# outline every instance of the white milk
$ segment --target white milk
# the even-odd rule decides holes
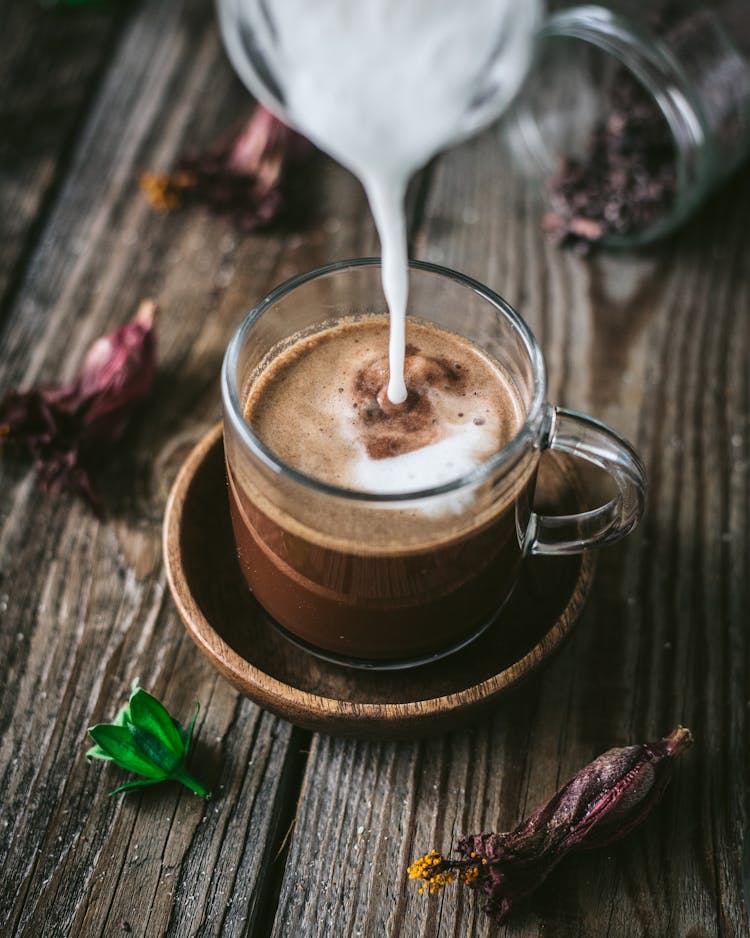
[[[540,14],[541,0],[374,0],[219,0],[223,32],[233,63],[249,86],[288,121],[358,176],[365,188],[381,240],[383,287],[391,318],[388,398],[397,405],[407,398],[404,376],[405,322],[408,288],[407,241],[403,199],[410,177],[442,148],[463,138],[498,116],[514,95],[529,65],[533,32]],[[283,101],[278,101],[257,62],[262,61],[278,84]]]
[[[408,493],[435,487],[452,481],[467,474],[493,452],[496,437],[493,433],[468,423],[450,428],[448,435],[439,441],[397,456],[383,459],[372,459],[363,454],[355,463],[352,474],[354,487],[366,491],[384,494]]]

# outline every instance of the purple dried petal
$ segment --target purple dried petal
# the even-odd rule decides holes
[[[226,162],[228,169],[237,174],[254,175],[261,186],[270,189],[277,185],[285,166],[305,161],[311,154],[313,149],[309,141],[277,118],[263,106],[259,106],[245,125],[230,141],[226,148]]]
[[[582,769],[545,804],[513,830],[506,833],[486,833],[464,836],[457,845],[460,860],[444,859],[434,852],[416,861],[409,870],[410,877],[424,880],[430,892],[455,879],[457,871],[464,883],[488,896],[487,910],[499,924],[506,920],[515,902],[535,890],[559,862],[570,853],[606,846],[620,839],[641,823],[655,806],[672,775],[674,758],[693,742],[689,730],[678,726],[670,735],[657,742],[609,750]]]
[[[150,392],[156,373],[156,347],[154,327],[155,304],[148,299],[141,304],[134,318],[118,330],[95,341],[85,356],[76,389],[80,404],[80,413],[89,438],[115,443],[124,432],[133,410]]]
[[[230,217],[239,228],[250,230],[265,227],[277,219],[287,207],[286,194],[288,177],[292,169],[304,163],[313,152],[313,147],[306,139],[288,127],[263,106],[258,106],[246,124],[226,141],[208,152],[195,157],[182,158],[174,172],[167,174],[145,174],[141,179],[141,187],[154,206],[161,210],[172,210],[188,203],[204,205],[216,214]]]
[[[38,476],[45,490],[66,491],[82,496],[98,513],[100,506],[92,485],[91,472],[108,445],[117,441],[122,435],[135,408],[150,392],[156,372],[156,348],[154,330],[155,303],[149,300],[143,302],[132,320],[112,333],[95,341],[87,353],[78,377],[70,384],[9,391],[0,402],[0,445],[15,448],[33,459]]]

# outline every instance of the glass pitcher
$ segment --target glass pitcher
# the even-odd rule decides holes
[[[217,0],[220,26],[229,57],[242,80],[258,99],[278,116],[357,173],[369,161],[374,139],[383,150],[380,163],[388,163],[388,153],[393,149],[394,173],[408,163],[412,172],[443,147],[468,136],[493,120],[507,107],[527,72],[543,0],[474,0],[467,5],[448,0],[288,0]]]

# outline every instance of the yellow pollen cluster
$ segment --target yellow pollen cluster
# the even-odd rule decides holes
[[[182,191],[195,183],[195,178],[191,173],[183,172],[173,174],[157,173],[147,173],[142,174],[140,181],[140,187],[153,207],[160,211],[171,211],[180,208],[182,204]]]
[[[419,893],[423,894],[426,890],[431,894],[456,880],[457,874],[452,870],[435,871],[435,867],[444,862],[443,857],[433,849],[426,855],[416,860],[409,866],[407,871],[410,879],[419,879],[424,880],[425,886],[419,888]]]
[[[479,876],[479,868],[475,866],[468,869],[461,873],[461,878],[464,884],[469,885]]]

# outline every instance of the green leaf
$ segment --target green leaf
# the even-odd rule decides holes
[[[98,759],[112,761],[113,757],[98,745],[94,745],[88,749],[85,755],[86,759],[90,761],[93,759]]]
[[[164,706],[154,697],[138,687],[130,698],[130,722],[141,729],[146,731],[161,742],[172,754],[177,759],[182,758],[186,752],[185,744],[177,726]]]
[[[95,743],[86,753],[86,758],[111,761],[124,769],[145,777],[129,781],[109,793],[111,794],[137,789],[171,779],[181,783],[200,796],[210,798],[212,793],[187,771],[185,765],[199,710],[197,706],[187,730],[173,718],[158,700],[139,687],[138,677],[133,682],[128,704],[122,707],[111,724],[99,724],[90,728],[89,732]]]
[[[161,739],[139,725],[130,725],[128,729],[139,750],[150,762],[156,766],[166,775],[172,774],[178,766],[183,765],[184,757],[181,753],[177,755],[163,743]]]
[[[130,712],[130,707],[128,703],[119,710],[111,724],[113,725],[120,726],[126,726],[132,722]]]
[[[112,725],[119,726],[126,726],[132,722],[132,718],[130,712],[130,703],[133,695],[137,692],[139,682],[139,678],[137,676],[132,683],[131,688],[131,696],[129,701],[118,712],[112,722]]]
[[[180,721],[174,718],[173,719],[174,723],[178,730],[184,746],[187,752],[186,746],[187,748],[188,739],[186,731],[184,727]]]
[[[185,754],[187,755],[189,752],[192,740],[193,733],[195,725],[200,708],[200,704],[196,703],[196,708],[186,733],[185,734]]]
[[[167,775],[160,767],[149,760],[146,754],[141,752],[132,733],[132,727],[107,724],[99,724],[92,727],[87,730],[95,742],[109,757],[113,761],[122,768],[150,778],[161,779]]]
[[[196,794],[209,800],[212,798],[212,792],[209,790],[200,782],[191,775],[183,768],[174,773],[171,777],[173,780],[178,781],[190,789]]]
[[[107,794],[110,796],[126,791],[138,789],[157,784],[159,784],[165,779],[138,779],[122,784]]]

